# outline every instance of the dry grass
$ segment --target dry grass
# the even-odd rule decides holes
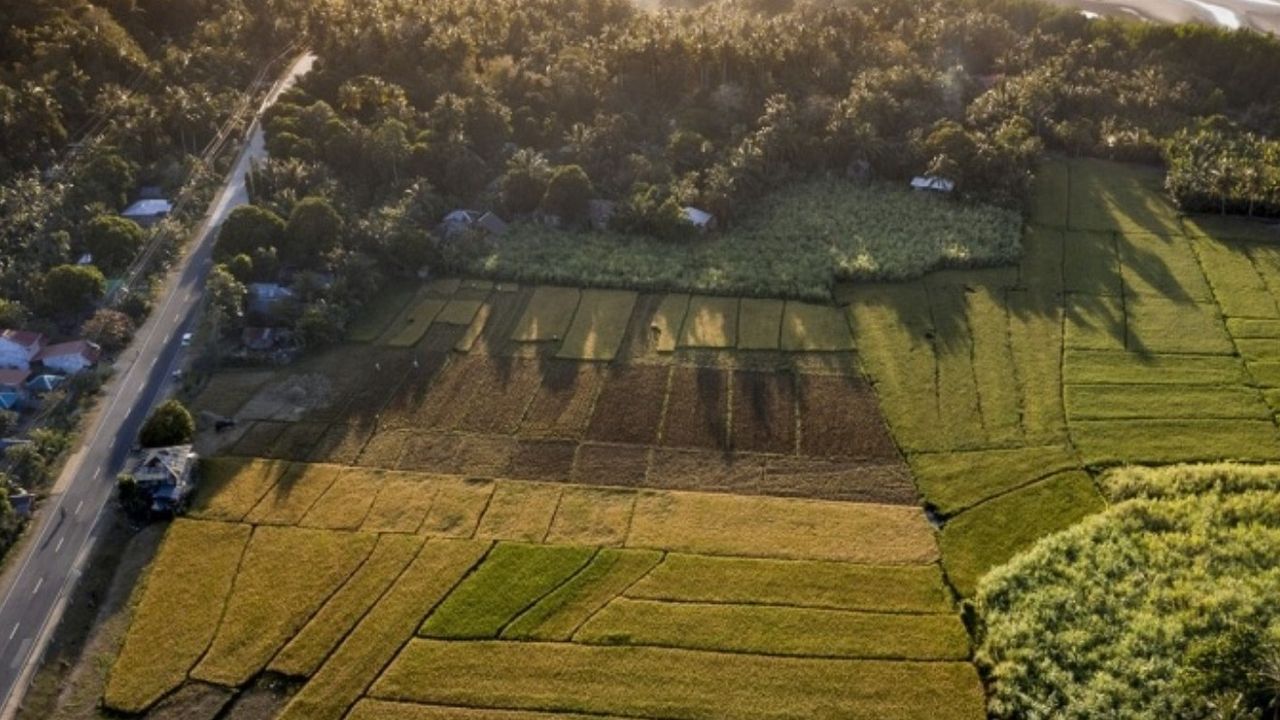
[[[465,395],[457,400],[465,405],[457,420],[456,429],[471,432],[510,435],[515,433],[533,396],[541,384],[541,374],[537,361],[525,359],[495,359],[483,357],[471,357],[466,362],[466,375],[461,386]]]
[[[482,336],[493,310],[493,305],[484,302],[478,309],[464,334],[457,342],[454,347],[457,352],[470,353]]]
[[[679,345],[683,347],[700,348],[733,348],[737,343],[738,307],[738,299],[726,297],[692,296],[682,328]]]
[[[623,487],[638,487],[646,484],[646,472],[649,465],[649,448],[632,445],[610,445],[586,443],[579,446],[571,478],[575,484]]]
[[[731,717],[735,720],[869,718],[888,720],[927,717],[937,720],[982,717],[985,700],[974,668],[967,663],[914,663],[769,657],[641,647],[617,648],[560,644],[493,642],[464,643],[416,640],[401,653],[372,688],[371,695],[377,698],[470,706],[650,717],[708,718]]]
[[[561,486],[536,483],[497,481],[476,533],[476,537],[533,542],[543,542],[556,511],[562,490]]]
[[[283,475],[289,465],[283,462],[236,458],[216,458],[203,460],[200,467],[200,486],[189,511],[189,515],[196,518],[237,522],[244,519]]]
[[[374,433],[361,450],[354,464],[364,467],[375,468],[395,468],[399,465],[401,457],[405,451],[408,438],[412,435],[411,431],[402,429],[379,432]]]
[[[749,298],[742,298],[740,305],[740,311],[738,320],[737,347],[741,350],[779,350],[783,313],[785,302],[780,300]]]
[[[564,440],[521,440],[507,472],[509,478],[521,480],[564,482],[570,477],[578,446],[576,442]]]
[[[854,347],[853,336],[844,311],[838,307],[787,301],[782,322],[781,347],[784,351],[810,351],[819,352],[852,351]]]
[[[609,368],[586,434],[587,438],[606,442],[649,444],[655,442],[665,400],[669,368],[663,366],[626,365]]]
[[[662,433],[662,445],[678,447],[698,447],[722,450],[728,448],[728,380],[726,371],[704,367],[674,366],[671,372],[671,386]]]
[[[968,634],[956,614],[914,614],[853,612],[822,609],[771,606],[652,602],[645,600],[616,599],[589,619],[574,636],[575,641],[589,644],[653,646],[787,656],[859,658],[895,660],[965,660],[970,652]]]
[[[490,481],[460,480],[441,480],[434,499],[419,532],[430,535],[467,538],[472,537],[494,491],[494,483]]]
[[[372,435],[374,429],[370,427],[341,423],[334,423],[327,428],[312,448],[307,460],[313,462],[327,462],[344,465],[354,464],[364,446]]]
[[[650,321],[648,332],[655,346],[655,350],[662,353],[673,352],[677,347],[681,332],[690,306],[691,298],[688,294],[671,294],[664,296]]]
[[[328,490],[342,469],[337,465],[294,464],[281,476],[272,489],[264,496],[247,516],[244,521],[254,524],[285,525],[297,525],[316,501]]]
[[[635,502],[635,493],[610,489],[572,486],[564,488],[553,521],[545,539],[549,543],[600,546],[620,546],[625,542]]]
[[[377,494],[361,527],[362,532],[415,533],[420,528],[431,506],[438,488],[438,480],[427,476],[399,472],[386,474],[380,483]]]
[[[623,720],[625,719],[596,715],[586,716],[582,715],[548,714],[546,713],[422,705],[365,699],[358,702],[347,716],[347,720]]]
[[[555,360],[544,366],[540,385],[524,415],[518,433],[525,437],[581,439],[605,373],[599,366]]]
[[[410,304],[389,326],[383,336],[382,343],[397,347],[410,347],[416,345],[426,333],[434,320],[447,305],[449,301],[433,298],[421,298]]]
[[[734,372],[732,396],[732,442],[734,450],[790,454],[796,451],[796,396],[793,376],[788,373],[746,372]]]
[[[413,634],[428,613],[483,556],[489,543],[450,541],[430,541],[387,593],[360,622],[312,678],[291,700],[277,720],[340,720],[382,669]]]
[[[268,382],[274,377],[274,373],[267,371],[225,371],[213,375],[190,406],[191,411],[197,415],[203,412],[209,412],[226,417],[232,417]]]
[[[570,325],[580,300],[580,291],[575,288],[540,286],[534,290],[532,297],[511,336],[512,340],[520,342],[547,341],[557,341],[564,337]]]
[[[600,361],[611,361],[616,357],[626,335],[637,297],[635,292],[615,290],[589,290],[583,290],[581,300],[571,325],[557,355],[561,358]]]
[[[816,498],[854,502],[905,505],[917,505],[919,499],[909,470],[899,461],[865,461],[802,457],[798,458],[776,457],[767,460],[764,474],[758,482],[758,492],[766,495]]]
[[[434,323],[463,326],[471,326],[471,325],[485,303],[481,300],[471,300],[451,299],[434,319]]]
[[[858,378],[829,375],[801,375],[799,385],[799,404],[801,416],[800,447],[802,454],[825,457],[845,457],[894,459],[898,457],[897,449],[880,414],[876,397],[869,387]]]
[[[376,541],[376,536],[294,528],[260,527],[255,530],[240,566],[218,630],[205,656],[191,673],[193,678],[231,687],[238,687],[262,670],[278,650],[295,635],[370,554]]]
[[[301,526],[334,530],[355,530],[361,527],[378,492],[385,471],[351,468],[342,472],[325,493],[320,497],[301,521]]]
[[[383,535],[367,560],[270,662],[268,670],[295,677],[308,677],[315,673],[329,654],[356,624],[377,602],[423,547],[424,538],[405,535]]]
[[[232,449],[234,454],[246,457],[266,457],[276,441],[292,424],[288,422],[266,421],[258,421],[253,423],[234,445]]]
[[[655,551],[603,549],[596,553],[590,564],[511,622],[502,633],[503,639],[568,641],[580,625],[612,599],[652,569],[661,560],[661,554]]]
[[[766,461],[763,457],[741,453],[727,453],[710,451],[657,449],[653,453],[648,475],[644,483],[647,487],[675,490],[692,490],[754,494],[758,493]]]
[[[172,524],[141,589],[133,620],[108,680],[103,701],[107,707],[123,712],[140,713],[184,681],[190,668],[200,659],[213,637],[252,529],[246,525],[180,520]]]
[[[938,565],[883,566],[813,561],[791,561],[722,557],[668,553],[661,564],[625,592],[627,597],[675,602],[757,604],[857,611],[916,613],[947,613],[952,611],[952,602]]]
[[[644,493],[639,494],[627,546],[664,549],[703,554],[847,561],[874,564],[927,564],[938,558],[932,530],[919,508],[882,505],[865,505],[804,500],[691,493]]]
[[[353,315],[347,334],[348,341],[358,343],[370,343],[382,336],[393,320],[400,315],[418,295],[420,290],[416,283],[402,281],[392,283],[376,295]]]

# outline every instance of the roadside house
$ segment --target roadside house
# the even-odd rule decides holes
[[[101,347],[95,343],[85,340],[77,340],[46,347],[36,358],[46,369],[56,370],[68,375],[75,375],[96,365],[101,356]]]
[[[46,394],[55,390],[65,382],[65,377],[59,375],[45,374],[41,374],[32,378],[26,382],[26,388],[32,395],[41,396]]]
[[[0,369],[0,409],[5,410],[15,411],[25,407],[29,400],[29,395],[26,385],[27,380],[30,375],[30,371],[23,369]]]
[[[11,507],[17,517],[23,520],[29,520],[34,510],[35,496],[31,493],[21,488],[11,489],[8,499]]]
[[[138,200],[126,208],[120,213],[122,217],[133,221],[143,228],[150,227],[166,217],[172,212],[173,206],[167,199],[156,198]]]
[[[197,457],[190,444],[169,447],[145,449],[141,453],[131,472],[139,490],[151,500],[150,508],[153,512],[167,513],[179,510],[193,489],[192,475]]]
[[[42,334],[29,331],[7,329],[0,331],[0,368],[17,369],[29,369],[32,362],[45,346],[46,340]]]
[[[913,178],[910,184],[912,189],[919,191],[934,192],[945,194],[954,191],[955,183],[948,179],[936,176],[918,176]]]
[[[270,315],[279,303],[293,298],[294,294],[290,289],[277,283],[250,283],[247,288],[248,292],[248,308],[250,312],[263,315]]]
[[[457,209],[447,214],[441,223],[440,228],[441,234],[447,237],[452,236],[472,228],[478,228],[491,235],[502,235],[508,231],[508,223],[492,212],[483,212],[465,209]]]

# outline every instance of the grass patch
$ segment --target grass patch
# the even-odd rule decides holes
[[[565,336],[579,303],[580,291],[575,288],[540,286],[535,289],[532,296],[511,336],[512,340],[520,342],[556,341]]]
[[[501,543],[495,547],[478,569],[464,580],[441,604],[424,623],[419,634],[428,637],[463,639],[494,638],[514,618],[571,577],[588,563],[594,551],[588,548]]]
[[[1242,339],[1267,339],[1280,338],[1280,319],[1260,319],[1228,317],[1226,321],[1229,334],[1238,341]]]
[[[1280,318],[1280,310],[1245,248],[1234,246],[1212,239],[1197,238],[1193,243],[1214,295],[1226,316],[1234,317]]]
[[[1154,355],[1118,352],[1103,352],[1067,350],[1064,360],[1064,382],[1070,385],[1097,384],[1167,384],[1234,385],[1248,383],[1245,366],[1238,358],[1222,356],[1186,355]]]
[[[401,653],[373,687],[371,694],[378,698],[471,706],[651,717],[707,718],[730,717],[740,720],[791,717],[822,719],[873,717],[885,720],[926,717],[942,720],[983,717],[983,695],[975,670],[967,663],[919,663],[767,657],[655,648],[595,647],[565,644],[488,642],[464,643],[417,640]]]
[[[588,716],[579,715],[551,714],[536,712],[510,711],[456,707],[435,706],[364,699],[359,701],[347,716],[347,720],[619,720],[596,715]]]
[[[1049,446],[980,451],[912,455],[910,462],[921,491],[930,505],[943,515],[954,515],[987,499],[1057,473],[1079,468],[1079,462],[1069,448],[1062,446]]]
[[[1119,297],[1070,296],[1065,308],[1064,335],[1064,345],[1069,350],[1126,351],[1127,329],[1130,320]],[[1154,349],[1146,349],[1146,353],[1154,353]],[[1136,351],[1137,347],[1127,348]]]
[[[1013,354],[1008,310],[1003,289],[994,283],[977,286],[966,295],[966,317],[972,339],[972,362],[974,381],[981,407],[982,427],[987,443],[995,445],[1022,441],[1022,392],[1024,385],[1019,382],[1019,370]]]
[[[1269,419],[1272,415],[1256,389],[1243,386],[1122,385],[1082,385],[1064,387],[1068,412],[1072,420],[1146,419],[1151,418],[1182,419]]]
[[[1070,160],[1070,227],[1076,229],[1167,234],[1180,234],[1181,228],[1177,212],[1169,202],[1163,190],[1163,173],[1157,169],[1138,165],[1091,159]]]
[[[384,535],[379,538],[373,552],[362,565],[270,662],[268,670],[295,677],[308,677],[315,673],[329,654],[356,624],[379,600],[423,547],[424,538],[406,535]]]
[[[1200,460],[1225,460],[1260,461],[1280,459],[1280,433],[1272,421],[1238,420],[1157,420],[1072,421],[1071,426],[1072,437],[1087,465],[1126,463],[1170,463]]]
[[[1021,421],[1024,442],[1032,444],[1064,443],[1067,437],[1065,414],[1061,391],[1062,379],[1063,336],[1062,331],[1063,312],[1058,300],[1050,295],[1029,291],[1016,292],[1010,291],[1007,296],[1009,342],[1016,376],[1021,393]]]
[[[512,479],[538,481],[563,482],[569,478],[579,443],[569,440],[526,439],[518,442],[517,450],[507,471],[507,475]]]
[[[370,343],[382,336],[395,318],[400,315],[415,298],[421,289],[418,283],[401,280],[393,280],[353,315],[347,331],[347,340],[356,343]]]
[[[742,298],[740,302],[737,335],[737,346],[739,350],[779,350],[783,312],[786,303],[780,300],[749,298]]]
[[[188,671],[199,660],[213,638],[244,549],[250,538],[251,528],[246,525],[178,519],[172,523],[144,581],[128,632],[108,678],[103,701],[107,707],[121,712],[141,713],[185,681]]]
[[[947,613],[952,611],[951,600],[938,565],[881,566],[812,561],[787,561],[709,556],[669,553],[654,570],[626,591],[626,597],[673,602],[753,604],[858,611],[916,613]]]
[[[361,530],[366,532],[415,533],[421,525],[434,499],[438,488],[435,479],[407,473],[387,473],[378,484],[377,493],[361,526]]]
[[[702,554],[832,560],[878,564],[930,563],[938,557],[932,531],[919,508],[711,494],[668,492],[639,494],[627,546],[665,549]]]
[[[1218,309],[1214,304],[1180,302],[1162,298],[1145,297],[1127,300],[1128,322],[1128,349],[1148,353],[1234,354],[1235,350]]]
[[[315,503],[301,521],[301,526],[334,530],[355,530],[361,527],[377,494],[385,471],[348,468],[340,474],[325,493]]]
[[[483,334],[494,307],[488,303],[483,303],[478,309],[463,335],[459,338],[454,347],[455,352],[470,353]]]
[[[384,334],[384,343],[394,347],[410,347],[416,345],[422,338],[441,311],[445,308],[449,301],[436,298],[419,298],[407,307],[390,325]]]
[[[525,640],[568,641],[583,622],[653,568],[661,560],[661,553],[654,551],[606,549],[599,550],[587,566],[512,621],[502,633],[502,638]]]
[[[820,609],[753,605],[674,603],[621,599],[613,601],[595,615],[574,636],[575,642],[610,645],[642,645],[791,656],[917,660],[965,660],[969,654],[969,642],[966,630],[957,615],[912,615],[851,612]]]
[[[562,490],[562,486],[500,480],[495,483],[494,490],[477,529],[477,537],[532,542],[542,542],[548,531],[557,508]]]
[[[1062,266],[1063,288],[1069,293],[1097,296],[1121,296],[1123,289],[1123,282],[1114,235],[1108,232],[1069,232],[1065,234]]]
[[[986,445],[981,403],[974,364],[975,348],[972,330],[967,322],[968,310],[968,286],[957,282],[944,283],[928,283],[930,304],[938,328],[933,338],[937,364],[936,391],[937,423],[931,430],[938,447],[949,448]]]
[[[1235,343],[1238,351],[1247,363],[1257,361],[1275,361],[1280,360],[1280,338],[1236,338]]]
[[[255,507],[290,466],[286,462],[236,458],[213,458],[203,460],[200,465],[200,489],[190,506],[189,515],[195,518],[236,522],[243,520]]]
[[[666,396],[669,368],[664,366],[626,365],[611,367],[606,377],[585,435],[588,439],[609,442],[651,444],[655,442]]]
[[[571,480],[574,484],[611,486],[618,487],[637,487],[645,484],[650,460],[650,448],[631,445],[610,445],[590,443],[580,445],[575,459]]]
[[[793,301],[787,301],[783,315],[781,337],[781,347],[784,351],[819,352],[852,351],[854,347],[853,337],[844,311],[840,308],[828,305],[818,305]]]
[[[734,347],[737,342],[736,338],[738,322],[738,298],[728,297],[693,296],[690,300],[689,306],[682,328],[679,345],[683,347],[724,349]]]
[[[609,361],[616,357],[626,335],[637,297],[636,292],[611,290],[588,290],[582,291],[582,300],[556,357],[571,359]]]
[[[1187,302],[1213,302],[1214,298],[1190,241],[1180,235],[1165,236],[1159,235],[1131,234],[1118,237],[1123,276],[1127,295],[1146,295]]]
[[[691,300],[689,294],[667,294],[662,299],[650,321],[649,331],[658,352],[667,353],[672,352],[676,349]]]
[[[191,673],[193,678],[231,687],[242,685],[264,668],[275,653],[306,624],[328,598],[369,556],[376,541],[375,536],[293,528],[259,527],[248,545],[218,630],[205,656]]]
[[[628,532],[635,501],[635,493],[610,489],[571,486],[564,488],[552,524],[546,536],[547,543],[601,546],[615,546],[624,544]]]
[[[484,300],[473,300],[451,299],[434,319],[434,323],[462,326],[470,326],[484,304]]]
[[[266,371],[220,371],[211,377],[190,406],[192,413],[210,412],[225,417],[234,417],[245,404],[268,382],[274,377],[274,373]]]
[[[431,535],[468,538],[473,536],[495,488],[493,481],[461,480],[442,480],[419,532]]]
[[[384,597],[370,610],[312,678],[288,703],[276,720],[339,720],[366,690],[379,673],[412,635],[423,619],[440,600],[451,591],[461,577],[481,559],[488,548],[488,543],[451,541],[429,541]]]
[[[1069,178],[1069,163],[1064,161],[1049,161],[1041,164],[1036,172],[1032,187],[1031,204],[1029,215],[1035,223],[1057,228],[1066,227],[1068,222]]]
[[[297,525],[310,508],[330,487],[341,471],[340,466],[312,464],[292,464],[247,516],[244,521],[254,524],[287,525]]]
[[[1068,471],[993,499],[959,515],[944,526],[939,539],[947,572],[954,587],[963,596],[973,596],[979,579],[990,569],[1003,564],[1040,538],[1068,527],[1085,517],[1104,508],[1103,501],[1089,476],[1080,471]]]

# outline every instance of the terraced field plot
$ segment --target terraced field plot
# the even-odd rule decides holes
[[[593,487],[402,473],[372,473],[364,469],[223,458],[207,461],[207,474],[220,480],[190,519],[176,521],[139,597],[138,613],[106,694],[108,707],[139,712],[192,679],[236,688],[264,668],[299,678],[303,685],[279,716],[312,720],[386,711],[389,717],[427,717],[457,705],[456,718],[487,709],[491,718],[519,712],[684,718],[716,715],[730,702],[734,717],[772,717],[802,708],[806,717],[980,718],[983,694],[969,657],[969,642],[940,571],[935,537],[921,510],[913,507],[648,490],[603,490]],[[329,488],[303,508],[296,526],[264,525],[230,519],[227,508],[277,507],[308,478],[331,478]],[[208,621],[156,651],[149,635],[171,620],[171,600]],[[375,510],[391,492],[399,523]],[[325,503],[335,491],[349,502]]]

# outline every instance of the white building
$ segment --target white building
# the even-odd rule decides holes
[[[121,212],[121,216],[132,221],[145,228],[152,225],[166,217],[171,213],[173,208],[172,203],[164,199],[142,199],[134,203]]]
[[[0,335],[0,368],[17,369],[27,370],[45,346],[46,340],[42,334],[34,332],[18,330],[1,330]]]
[[[84,339],[45,347],[36,358],[45,368],[56,370],[69,375],[77,374],[96,365],[101,355],[101,347],[94,343]]]
[[[943,194],[952,192],[955,187],[955,183],[945,178],[934,176],[917,176],[911,180],[911,187],[916,190],[943,193]]]
[[[716,218],[711,213],[692,207],[683,207],[682,212],[685,220],[703,232],[707,231],[714,230],[716,226]]]

